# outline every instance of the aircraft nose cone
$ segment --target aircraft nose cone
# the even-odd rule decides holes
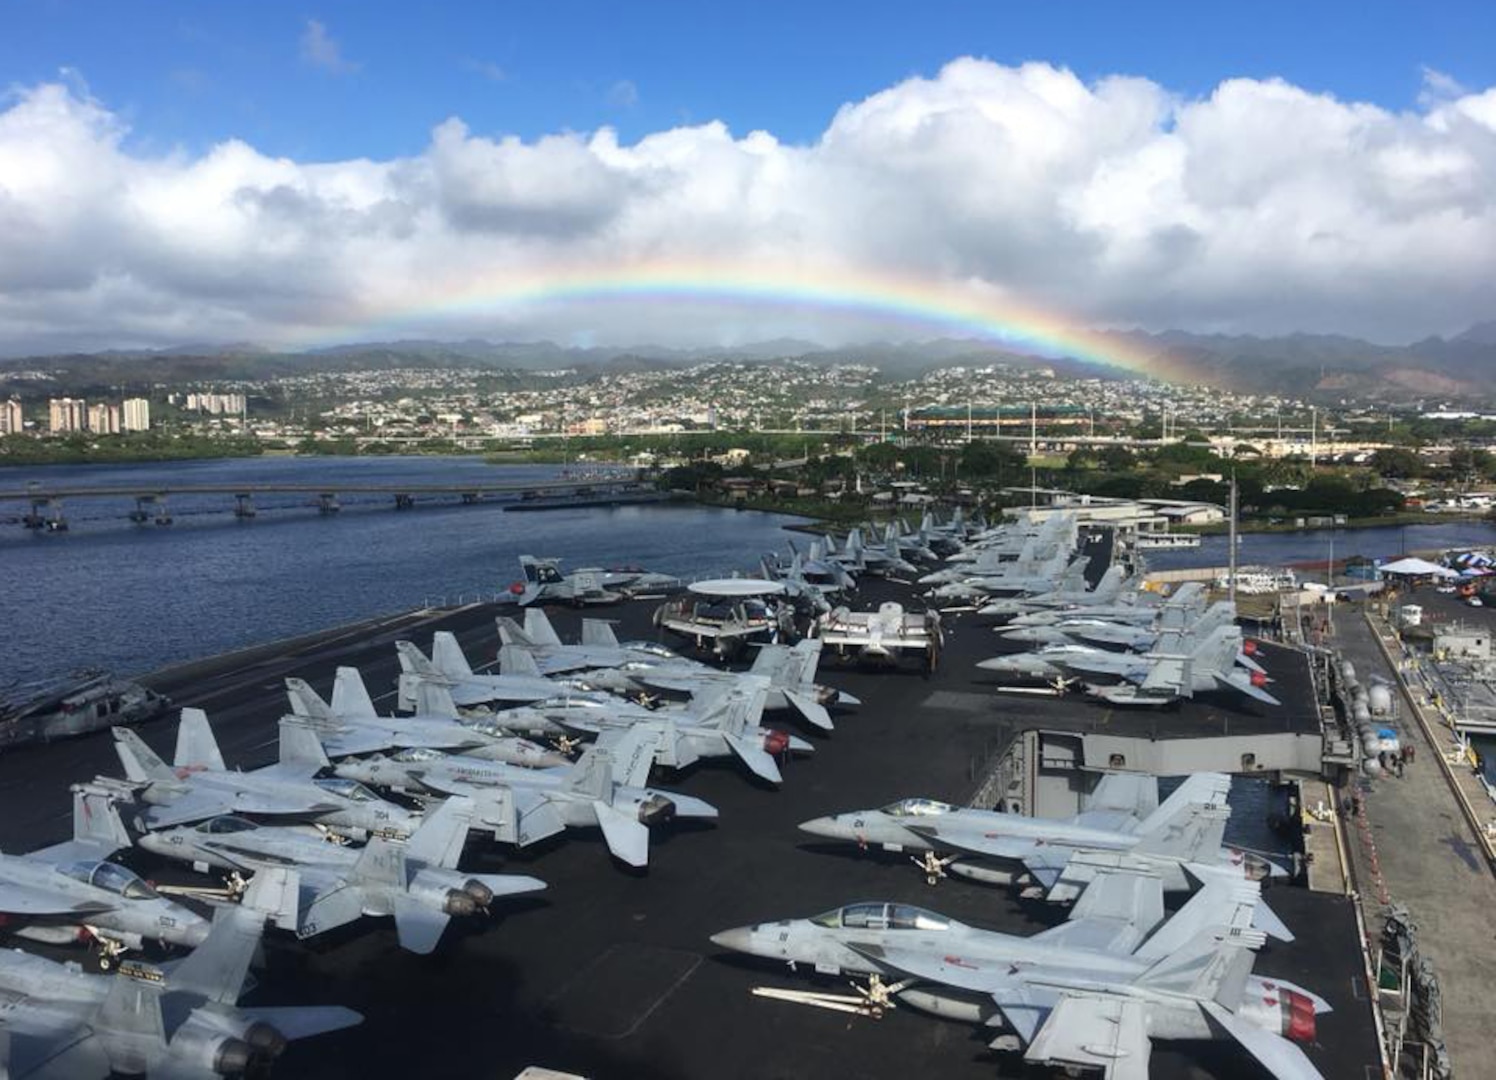
[[[722,931],[710,937],[711,942],[720,948],[740,952],[749,952],[752,933],[750,927],[740,927]]]
[[[824,816],[799,824],[799,829],[812,835],[830,838],[837,838],[841,836],[843,831],[835,817]]]
[[[1013,663],[1008,659],[1004,657],[995,657],[978,662],[976,666],[983,670],[1005,672],[1013,669]]]

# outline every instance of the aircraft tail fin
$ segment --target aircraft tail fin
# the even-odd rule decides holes
[[[416,689],[415,698],[415,712],[420,716],[456,719],[460,714],[449,688],[441,683],[429,681],[421,681]]]
[[[434,868],[455,869],[461,856],[473,818],[474,806],[472,799],[461,796],[452,796],[430,811],[406,842],[405,857]]]
[[[1089,812],[1113,812],[1130,815],[1140,821],[1148,819],[1159,807],[1157,780],[1153,775],[1127,772],[1108,772],[1103,775],[1085,801],[1084,811]]]
[[[1139,986],[1182,995],[1204,1002],[1213,1001],[1233,1010],[1240,1002],[1254,963],[1254,950],[1265,944],[1265,934],[1250,927],[1254,902],[1232,906],[1229,926],[1219,922],[1198,931],[1186,941],[1155,960],[1135,981]],[[1154,937],[1168,933],[1167,922]]]
[[[630,728],[608,747],[611,757],[611,777],[614,782],[625,787],[641,788],[647,786],[655,755],[660,745],[661,738],[659,733],[637,725]]]
[[[116,850],[131,846],[132,841],[114,800],[108,793],[85,784],[76,784],[72,786],[73,798],[73,838],[75,842],[82,842]]]
[[[562,643],[548,617],[544,611],[534,608],[528,608],[525,614],[524,630],[527,636],[535,643],[542,646],[559,647]]]
[[[432,655],[432,663],[437,672],[448,677],[463,678],[471,676],[473,672],[466,656],[455,636],[450,631],[438,631],[433,634]]]
[[[175,772],[133,731],[125,727],[117,726],[110,729],[114,738],[116,751],[128,779],[138,783],[162,781],[175,782],[178,778]]]
[[[93,1026],[102,1033],[108,1033],[103,1042],[111,1071],[143,1073],[147,1064],[146,1056],[152,1049],[168,1046],[161,1002],[163,989],[160,985],[122,976],[117,976],[109,980],[109,990],[100,1005]],[[206,948],[211,936],[198,949]]]
[[[1229,671],[1234,664],[1236,656],[1241,650],[1241,631],[1233,625],[1218,627],[1203,637],[1191,655],[1194,664],[1200,668],[1213,671]]]
[[[533,647],[537,644],[529,636],[513,619],[507,616],[497,616],[496,623],[502,646],[512,646],[524,648]]]
[[[183,708],[178,727],[174,759],[174,765],[178,768],[195,767],[221,771],[227,770],[223,757],[205,712],[201,709]]]
[[[757,676],[745,675],[740,681],[740,685],[713,699],[699,717],[699,724],[714,727],[730,734],[739,734],[758,726],[765,704],[769,687],[768,680]]]
[[[335,717],[353,719],[373,718],[378,715],[359,671],[356,667],[341,666],[337,668],[331,705],[331,712]]]
[[[1096,600],[1107,603],[1114,601],[1120,596],[1125,579],[1125,573],[1120,566],[1112,566],[1107,569],[1093,591],[1093,596]]]
[[[314,772],[318,769],[328,767],[330,763],[317,732],[306,721],[291,717],[285,717],[279,723],[278,758],[281,765],[289,765]]]
[[[1139,959],[1152,962],[1159,960],[1185,947],[1200,934],[1210,931],[1225,935],[1232,930],[1247,931],[1252,929],[1257,905],[1261,899],[1261,890],[1257,884],[1241,878],[1222,875],[1208,875],[1201,878],[1202,885],[1186,903],[1160,926],[1134,953]]]
[[[1165,655],[1154,660],[1140,686],[1147,690],[1177,690],[1182,686],[1185,670],[1185,658]]]
[[[501,646],[498,656],[499,670],[502,675],[541,677],[541,672],[533,654],[520,646],[507,643]]]
[[[300,872],[290,867],[269,867],[256,871],[241,899],[240,907],[259,913],[262,919],[269,918],[281,929],[293,932],[297,929],[300,906]]]
[[[400,640],[395,643],[402,673],[427,677],[435,677],[441,674],[436,665],[419,648],[415,643],[407,640]]]
[[[369,838],[352,869],[352,875],[370,884],[390,886],[401,890],[407,885],[406,848],[404,844],[375,834]]]
[[[206,939],[170,971],[167,983],[169,991],[192,993],[225,1005],[236,1004],[263,933],[264,913],[245,906],[219,908]],[[262,874],[275,875],[275,870],[260,870],[254,875],[257,882]]]
[[[749,674],[773,680],[787,667],[790,657],[790,647],[776,644],[765,644],[758,649],[748,670]]]
[[[1142,815],[1134,833],[1141,836],[1164,832],[1171,824],[1181,820],[1195,805],[1214,804],[1225,804],[1230,792],[1231,778],[1227,773],[1203,772],[1189,775],[1160,803],[1156,799],[1157,782],[1155,778],[1147,777],[1155,793],[1155,804],[1146,815]]]
[[[287,694],[292,712],[294,716],[315,720],[334,720],[333,711],[328,704],[306,681],[299,678],[292,677],[285,680]]]
[[[1207,863],[1218,859],[1226,824],[1230,816],[1230,808],[1223,805],[1188,804],[1177,808],[1175,812],[1146,832],[1139,831],[1140,840],[1135,850],[1140,853],[1160,855]],[[1162,806],[1149,820],[1163,815]]]
[[[569,790],[596,800],[609,801],[612,793],[613,752],[609,749],[594,744],[586,749],[574,764],[566,785]]]
[[[581,644],[586,646],[619,648],[619,643],[611,623],[605,620],[585,618],[582,620],[581,637]]]

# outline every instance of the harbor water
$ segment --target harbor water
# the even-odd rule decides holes
[[[131,523],[132,499],[79,499],[65,506],[70,531],[53,535],[21,528],[25,504],[0,504],[0,657],[0,686],[25,683],[95,666],[126,675],[385,613],[493,596],[520,578],[519,555],[562,556],[565,567],[638,565],[692,579],[749,570],[764,552],[784,549],[790,517],[677,503],[613,508],[556,509],[532,514],[505,513],[498,502],[464,506],[451,496],[396,513],[392,495],[341,496],[342,512],[320,516],[313,495],[257,496],[254,520],[236,521],[230,495],[172,496],[170,526]],[[339,484],[534,483],[559,476],[555,466],[494,466],[474,458],[399,458],[253,459],[124,466],[71,466],[0,470],[0,488],[19,489],[29,482],[133,486],[307,483],[336,491]]]
[[[1338,563],[1355,556],[1389,561],[1410,553],[1446,549],[1496,549],[1496,526],[1485,522],[1460,520],[1451,522],[1349,529],[1345,528],[1263,533],[1242,533],[1238,549],[1238,565],[1278,567],[1283,565],[1320,563],[1319,578],[1323,578],[1323,565],[1332,558]],[[1229,547],[1226,535],[1202,536],[1199,548],[1148,551],[1145,556],[1148,567],[1161,570],[1227,566]],[[1313,567],[1300,573],[1300,578],[1316,579]]]

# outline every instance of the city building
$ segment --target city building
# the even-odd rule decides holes
[[[88,430],[94,434],[105,435],[116,435],[120,433],[121,427],[120,407],[116,405],[107,403],[98,403],[88,408]]]
[[[79,432],[87,430],[87,404],[85,399],[65,397],[49,399],[49,428],[54,433]]]
[[[21,402],[17,399],[12,398],[0,404],[0,435],[15,434],[22,432],[24,425]]]
[[[246,396],[242,393],[211,393],[189,393],[186,397],[186,408],[215,415],[238,415],[244,413],[246,408]]]
[[[130,398],[123,401],[123,430],[127,432],[142,432],[150,429],[150,414],[149,401],[144,398]]]

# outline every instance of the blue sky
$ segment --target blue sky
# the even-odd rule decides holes
[[[133,3],[17,0],[3,7],[0,72],[10,86],[37,84],[68,67],[130,124],[132,144],[147,150],[181,146],[193,153],[229,136],[245,139],[263,152],[309,160],[418,153],[439,121],[460,114],[475,133],[523,136],[614,125],[625,141],[685,122],[723,119],[736,134],[763,127],[788,141],[818,137],[838,107],[967,54],[1011,64],[1036,59],[1071,68],[1086,80],[1113,73],[1142,75],[1181,95],[1205,95],[1223,77],[1280,77],[1304,88],[1399,110],[1415,106],[1428,66],[1469,87],[1496,84],[1496,3],[1294,2],[965,3],[868,0],[858,3],[584,3],[565,0],[543,3]],[[314,19],[330,46],[310,57],[305,46]]]
[[[843,312],[965,305],[987,326],[1016,322],[1234,333],[1335,332],[1406,343],[1496,316],[1496,0],[1442,4],[1348,0],[1037,3],[863,0],[857,4],[649,2],[448,3],[0,0],[0,353],[229,341],[331,343],[351,334],[704,345],[791,336],[846,343],[889,333],[888,319],[861,322]],[[587,291],[586,282],[636,280],[631,300]],[[937,317],[898,326],[915,337],[950,331]],[[711,302],[668,296],[667,278],[689,293],[713,281]],[[836,293],[847,305],[796,302]],[[773,283],[764,304],[750,283]]]

